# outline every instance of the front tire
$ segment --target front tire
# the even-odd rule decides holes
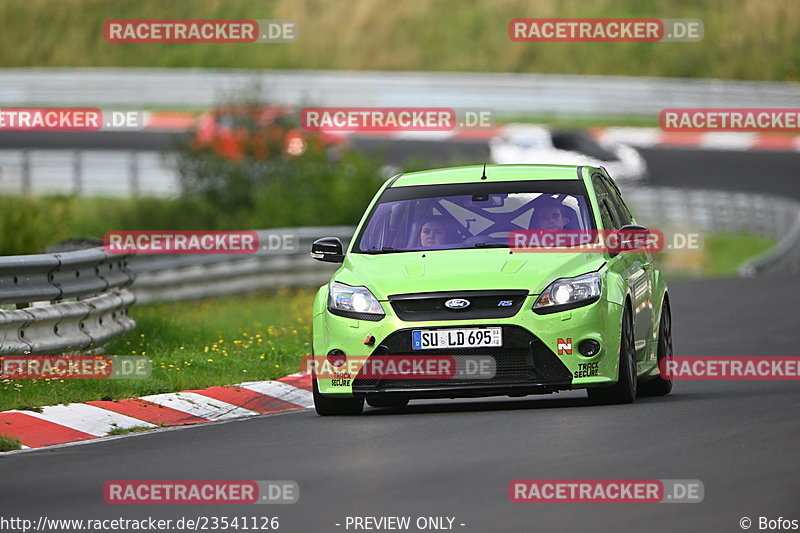
[[[661,373],[664,364],[672,359],[673,353],[671,329],[671,313],[668,300],[665,300],[662,310],[661,318],[659,326],[659,335],[657,353],[657,359],[659,367],[659,375],[653,379],[641,385],[641,394],[649,396],[661,396],[669,394],[672,389],[672,380],[664,377]]]
[[[315,409],[318,415],[323,416],[350,416],[359,415],[363,412],[364,398],[336,398],[323,395],[319,391],[318,385],[316,379],[312,377],[312,389]]]
[[[637,396],[637,369],[636,364],[632,314],[627,305],[622,318],[620,345],[618,381],[613,387],[602,388],[587,388],[589,399],[593,402],[599,404],[624,404],[633,402]]]

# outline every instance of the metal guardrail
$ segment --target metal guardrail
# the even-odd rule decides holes
[[[114,337],[135,327],[135,323],[126,312],[135,300],[133,293],[126,288],[133,282],[133,275],[127,268],[127,256],[110,255],[100,248],[69,252],[18,256],[0,257],[0,353],[32,354],[62,353],[67,351],[88,349],[101,345]]]
[[[466,109],[489,109],[496,112],[571,115],[657,115],[663,108],[724,107],[795,107],[800,84],[791,82],[753,82],[729,80],[534,74],[294,70],[248,70],[101,68],[8,68],[0,72],[0,106],[45,105],[128,106],[211,106],[243,89],[258,87],[264,97],[277,104],[332,106],[441,106]]]
[[[92,196],[127,197],[141,194],[162,197],[176,197],[181,192],[179,179],[169,156],[153,151],[127,150],[90,150],[82,149],[0,149],[0,194],[70,194]]]
[[[800,202],[791,200],[779,199],[783,205],[782,209],[787,220],[785,232],[775,248],[741,266],[739,270],[741,275],[749,277],[767,274],[782,274],[787,273],[796,274],[800,273]]]
[[[705,232],[722,232],[735,233],[739,232],[774,238],[780,241],[786,238],[795,219],[800,206],[798,202],[774,196],[745,192],[739,192],[661,187],[623,188],[625,199],[630,204],[639,221],[656,228],[682,228]]]
[[[298,248],[290,253],[271,252],[254,256],[231,255],[155,256],[139,256],[132,259],[130,267],[137,275],[134,291],[139,302],[184,300],[279,286],[313,286],[325,283],[337,266],[312,260],[307,254],[314,239],[325,236],[340,237],[346,245],[355,230],[352,226],[268,230],[261,233],[289,233],[297,236]],[[774,238],[780,243],[764,256],[742,267],[742,275],[749,275],[778,271],[798,272],[800,268],[800,203],[782,198],[746,193],[668,188],[631,187],[625,189],[625,196],[641,223],[654,227],[706,232],[742,232]]]
[[[270,235],[292,235],[291,249],[266,250],[252,255],[141,255],[132,257],[108,255],[100,248],[72,252],[0,258],[0,304],[14,304],[21,309],[0,310],[0,353],[51,353],[95,347],[136,326],[126,311],[133,303],[186,300],[278,287],[304,287],[321,285],[327,281],[337,265],[315,261],[308,254],[314,239],[326,236],[340,237],[346,245],[355,229],[349,226],[272,229],[258,231],[262,243]],[[772,196],[716,191],[697,191],[667,188],[627,188],[624,194],[642,224],[662,228],[682,228],[692,231],[715,232],[743,232],[776,238],[779,244],[766,254],[742,266],[741,275],[800,271],[800,202]],[[126,288],[136,277],[130,291]]]
[[[339,237],[347,245],[353,233],[355,227],[345,226],[273,229],[258,231],[260,243],[269,235],[292,235],[294,245],[291,250],[278,250],[248,255],[223,254],[203,255],[141,255],[132,257],[129,263],[130,270],[136,274],[136,281],[133,288],[138,302],[190,300],[226,294],[232,294],[273,287],[306,287],[324,284],[336,269],[336,265],[313,260],[309,255],[312,241],[325,236]]]
[[[710,232],[746,233],[776,239],[777,245],[772,249],[740,266],[739,274],[747,277],[764,274],[789,273],[800,274],[800,202],[792,199],[770,195],[737,192],[667,188],[634,188],[625,191],[626,200],[631,203],[639,221],[654,227],[686,228],[697,231]]]

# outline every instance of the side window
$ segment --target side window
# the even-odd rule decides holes
[[[603,178],[603,181],[606,186],[610,197],[618,214],[619,214],[622,225],[632,224],[633,218],[627,206],[621,197],[616,187],[605,178]]]
[[[593,184],[599,205],[601,219],[603,223],[604,229],[619,229],[624,224],[620,224],[621,218],[616,209],[616,207],[605,184],[599,175],[593,176]]]
[[[616,225],[611,215],[606,201],[602,200],[600,202],[600,214],[602,221],[604,229],[612,229],[616,227]]]

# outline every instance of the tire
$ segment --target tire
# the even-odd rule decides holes
[[[635,349],[632,314],[630,308],[626,306],[622,319],[621,329],[619,370],[617,383],[611,387],[587,389],[588,396],[593,403],[602,404],[624,404],[633,402],[637,396],[637,374],[635,356]]]
[[[385,408],[402,408],[408,405],[410,398],[387,396],[381,396],[367,395],[366,402],[370,407]]]
[[[671,313],[668,300],[665,300],[662,310],[659,326],[659,334],[657,352],[657,359],[660,370],[663,361],[672,359],[673,353],[671,329]],[[641,395],[654,396],[661,396],[669,394],[672,389],[672,380],[664,378],[659,371],[658,376],[647,382],[642,384],[641,391]]]
[[[364,398],[335,398],[322,395],[319,391],[316,379],[312,379],[312,389],[315,409],[318,415],[323,416],[350,416],[359,415],[363,412]]]

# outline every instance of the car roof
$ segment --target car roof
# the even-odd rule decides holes
[[[400,187],[420,185],[469,183],[481,182],[504,181],[569,180],[579,180],[578,165],[545,165],[523,164],[509,164],[507,165],[486,165],[486,172],[487,179],[482,181],[483,165],[478,165],[438,169],[406,173],[397,177],[390,187]]]

